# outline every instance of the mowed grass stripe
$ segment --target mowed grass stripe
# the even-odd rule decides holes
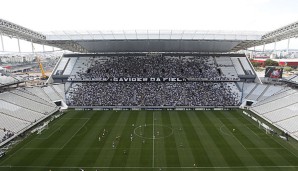
[[[239,130],[245,134],[242,135],[248,138],[252,144],[250,145],[246,145],[244,146],[248,149],[253,149],[257,147],[261,148],[259,149],[264,149],[269,147],[272,148],[282,148],[279,146],[275,146],[278,144],[276,144],[273,146],[271,146],[265,142],[263,137],[267,137],[268,135],[261,136],[257,135],[254,131],[250,129],[247,125],[252,124],[247,121],[245,122],[241,122],[240,118],[243,118],[241,114],[237,113],[237,111],[231,111],[230,110],[229,115],[225,115],[228,120],[235,125],[235,129],[236,129],[235,133],[237,133]],[[237,115],[232,115],[235,113]]]
[[[261,136],[257,137],[252,137],[252,139],[257,146],[260,147],[260,149],[247,149],[250,150],[261,150],[265,153],[267,153],[267,156],[274,156],[275,159],[276,157],[276,161],[277,165],[282,165],[280,164],[286,165],[290,165],[297,166],[298,164],[298,158],[287,149],[276,142],[276,140],[271,136],[264,133],[262,137],[261,134],[262,133],[257,133]],[[244,118],[243,114],[239,113],[242,111],[232,111],[231,114],[234,117],[238,119],[238,121],[244,124],[245,124],[249,121],[248,120]],[[253,131],[253,128],[251,127],[256,127],[255,125],[251,124],[249,124],[248,126],[247,124],[247,128]],[[258,129],[254,131],[260,132],[264,132],[263,130]],[[271,149],[270,150],[266,149],[267,147]],[[295,159],[296,157],[296,160],[292,160]],[[264,148],[261,147],[266,147]]]
[[[215,123],[210,122],[206,116],[204,116],[209,114],[202,111],[192,111],[188,113],[190,114],[188,115],[192,115],[192,122],[197,125],[196,129],[198,134],[205,140],[201,142],[203,143],[204,148],[208,149],[208,156],[211,160],[213,166],[223,167],[224,166],[230,166],[231,162],[228,160],[232,160],[236,157],[235,161],[236,160],[238,159],[240,161],[236,161],[242,166],[241,160],[237,157],[232,150],[232,149],[219,132],[218,128],[214,125]],[[230,156],[226,156],[227,154],[232,155]],[[232,153],[226,153],[229,152],[232,151]]]
[[[193,167],[193,165],[195,162],[194,156],[192,154],[192,148],[191,150],[188,140],[187,142],[187,137],[183,129],[183,125],[181,122],[179,117],[180,113],[176,111],[172,111],[170,115],[171,122],[174,133],[173,132],[174,141],[176,142],[177,146],[176,146],[181,167]]]
[[[33,159],[35,160],[30,163],[28,162],[27,161],[28,156],[25,157],[22,162],[26,162],[27,166],[28,164],[33,165],[42,165],[40,166],[48,165],[48,163],[54,155],[55,157],[60,150],[61,149],[57,146],[61,145],[67,141],[65,138],[63,143],[63,139],[62,137],[60,142],[59,140],[59,144],[56,144],[55,143],[54,140],[51,139],[54,137],[61,137],[63,133],[59,130],[61,129],[62,130],[68,129],[65,127],[60,127],[58,131],[54,129],[50,126],[50,131],[55,131],[54,134],[49,134],[52,136],[50,136],[46,139],[40,139],[36,140],[39,141],[43,143],[43,144],[36,147],[36,149],[34,149],[36,144],[31,144],[30,142],[30,146],[33,148],[28,148],[28,151],[30,151],[35,154],[29,158]],[[62,125],[70,125],[71,123],[70,119],[64,120],[65,117],[62,117],[59,121],[63,122],[62,123]],[[79,123],[87,121],[85,120],[77,120],[76,125],[79,125]],[[47,148],[47,146],[51,146],[49,144],[55,144],[53,147]],[[71,128],[72,132],[73,132],[77,130],[75,128]],[[76,115],[77,113],[73,114]]]
[[[5,160],[4,160],[0,163],[4,165],[10,165],[14,164],[14,165],[20,162],[20,166],[22,163],[26,163],[25,159],[23,159],[24,156],[28,156],[28,154],[31,154],[32,158],[34,158],[33,150],[29,150],[26,148],[36,148],[36,145],[38,145],[43,142],[38,139],[41,135],[33,134],[28,138],[27,138],[10,151],[8,153],[6,156]],[[64,122],[61,118],[67,117],[66,116],[65,114],[58,119],[55,120],[49,124],[50,129],[43,131],[44,134],[44,132],[48,132],[51,134],[52,129],[52,125],[58,125],[58,127],[60,123],[62,126]],[[36,152],[47,154],[44,151],[44,149],[40,149]],[[9,160],[7,164],[6,163],[7,160]]]
[[[69,155],[70,157],[67,158],[62,165],[65,166],[74,166],[81,165],[83,164],[78,162],[83,159],[84,159],[83,154],[89,159],[87,164],[93,166],[94,163],[92,163],[96,158],[89,156],[95,156],[99,153],[99,149],[95,149],[100,147],[99,146],[98,137],[100,133],[101,132],[102,132],[104,124],[110,118],[109,111],[105,111],[99,112],[100,111],[95,111],[94,115],[91,117],[86,128],[88,130],[84,134],[77,137],[74,137],[79,139],[74,139],[71,143],[67,148],[76,149],[72,151],[71,151]],[[86,150],[87,152],[92,151],[94,152],[88,156],[86,154]],[[86,116],[81,116],[84,117]]]
[[[75,120],[72,120],[74,116],[78,115],[79,116],[85,112],[82,111],[71,111],[71,115],[64,115],[57,119],[53,124],[51,122],[49,125],[49,129],[43,131],[42,134],[38,135],[38,138],[36,138],[27,145],[23,147],[26,148],[59,148],[63,145],[64,141],[64,139],[59,140],[58,138],[62,135],[58,132],[60,131],[61,133],[61,130],[67,129],[67,125],[71,125]],[[56,139],[56,141],[52,142],[50,142],[48,141],[52,139]]]
[[[258,139],[262,139],[266,144],[266,146],[268,146],[272,148],[281,148],[281,145],[275,141],[272,141],[272,137],[268,136],[265,131],[262,130],[252,123],[254,122],[256,123],[255,121],[250,118],[247,118],[246,120],[247,115],[246,117],[243,113],[242,115],[242,110],[238,110],[236,111],[231,111],[231,115],[236,118],[237,117],[240,122],[248,128],[255,134]]]
[[[222,137],[225,141],[232,149],[229,150],[232,150],[241,162],[244,167],[247,166],[259,166],[259,164],[254,158],[245,148],[234,136],[233,134],[234,134],[233,130],[232,130],[225,126],[223,122],[219,119],[216,117],[222,117],[223,114],[219,111],[205,111],[206,115],[210,121],[211,122],[215,125],[216,125],[218,132]],[[240,163],[236,162],[231,166],[238,167],[236,166]],[[227,152],[227,153],[224,154],[226,158],[227,157],[231,154]],[[248,168],[248,170],[251,170],[251,168]]]
[[[162,113],[162,118],[161,116],[163,128],[163,135],[168,137],[166,137],[164,139],[164,146],[166,157],[166,166],[169,167],[177,167],[181,166],[180,164],[179,155],[177,149],[178,146],[177,146],[174,135],[171,135],[169,136],[168,135],[169,131],[169,128],[173,129],[171,123],[170,115],[174,112],[170,111],[166,111]]]
[[[200,165],[201,166],[213,166],[207,154],[207,151],[202,144],[200,137],[197,134],[193,125],[190,120],[192,119],[192,118],[188,116],[188,112],[181,112],[179,115],[179,117],[183,126],[184,133],[185,133],[190,146],[193,150],[192,151],[192,155],[193,155],[195,159],[195,163]]]
[[[152,167],[153,158],[152,160],[153,150],[152,152],[153,140],[151,139],[147,139],[145,144],[143,146],[142,144],[141,155],[139,162],[140,166],[147,167]],[[152,111],[146,111],[145,118],[146,118],[145,121],[146,125],[150,125],[153,124],[153,120]],[[144,128],[144,135],[146,135],[146,137],[153,137],[152,132],[152,127],[150,126],[148,126]]]
[[[82,118],[85,114],[84,115],[84,111],[74,111],[71,113],[69,113],[69,115],[65,117],[61,118],[62,122],[65,121],[64,122],[58,129],[54,134],[52,134],[49,140],[54,140],[53,142],[46,140],[48,139],[42,140],[47,143],[42,146],[38,146],[38,147],[43,148],[62,148],[73,136],[81,127],[82,124],[86,123],[86,120],[87,122],[89,118],[88,115],[92,114],[92,112],[88,112],[88,114],[86,114],[86,117]]]
[[[147,147],[146,144],[148,144],[150,141],[146,139],[139,137],[136,135],[134,135],[135,139],[136,140],[131,143],[129,149],[127,146],[127,150],[129,150],[129,152],[127,156],[126,167],[140,167],[141,165],[140,166],[141,150],[143,148],[149,148],[152,146]],[[145,126],[144,128],[146,116],[146,111],[136,111],[137,119],[135,125],[136,132],[139,136],[141,133],[139,132],[142,132],[142,136],[147,136],[143,134],[145,133],[144,132]],[[141,128],[137,129],[138,126],[142,126]],[[144,139],[144,144],[143,142]]]
[[[155,139],[153,140],[155,144],[154,149],[154,166],[157,167],[163,167],[167,166],[166,155],[165,143],[165,139],[163,138],[162,138],[165,132],[164,133],[162,122],[162,116],[164,115],[165,111],[153,111],[154,115],[154,131],[153,133],[155,137]]]
[[[98,137],[102,135],[101,134],[104,128],[103,127],[104,124],[109,118],[110,111],[106,111],[102,112],[96,111],[90,119],[88,123],[87,132],[80,136],[76,137],[70,146],[74,149],[76,149],[80,147],[84,148],[80,150],[79,151],[75,150],[72,152],[71,156],[77,156],[72,159],[69,159],[65,161],[63,165],[81,166],[94,166],[96,158],[94,157],[89,157],[91,156],[95,156],[100,153],[98,152],[100,151],[99,147],[100,143],[98,139]]]
[[[265,156],[273,162],[274,162],[274,165],[289,165],[291,164],[287,162],[284,157],[279,154],[279,152],[287,150],[282,148],[276,149],[274,146],[273,148],[268,150],[268,149],[265,148],[271,148],[269,145],[264,142],[262,137],[258,137],[244,124],[238,124],[242,122],[238,119],[244,116],[240,115],[242,114],[237,113],[237,111],[231,111],[230,110],[229,115],[225,115],[228,120],[235,125],[237,129],[236,134],[237,136],[238,132],[244,133],[243,134],[243,140],[245,141],[250,140],[253,145],[253,147],[247,147],[247,149],[251,154],[255,154],[256,153],[256,149],[258,149],[257,152],[261,155]],[[236,112],[238,115],[234,115],[232,114]],[[265,165],[265,167],[267,163],[266,163],[262,165]],[[263,160],[260,159],[258,160],[261,160],[260,162]]]
[[[134,134],[134,130],[136,126],[136,124],[135,126],[138,116],[138,112],[134,111],[128,111],[130,112],[125,112],[125,115],[129,115],[124,128],[122,128],[117,136],[119,135],[120,136],[121,134],[121,137],[118,142],[115,138],[114,142],[115,142],[117,146],[116,147],[115,152],[110,165],[111,166],[123,167],[126,166],[127,156],[130,152],[130,149],[132,141],[130,139],[131,133],[133,136],[133,141],[138,141],[138,139]],[[124,154],[123,150],[127,151],[126,152],[126,154]]]
[[[19,156],[17,157],[15,162],[10,162],[10,164],[17,165],[42,165],[40,164],[46,165],[48,165],[43,162],[48,162],[52,157],[57,155],[57,153],[61,152],[59,149],[63,144],[67,142],[66,136],[64,135],[73,135],[71,134],[77,131],[77,129],[75,126],[86,121],[87,120],[75,120],[67,119],[63,124],[62,128],[60,129],[66,132],[59,131],[55,132],[49,139],[35,139],[31,142],[35,141],[39,141],[33,145],[31,145],[31,143],[27,144],[24,148],[36,148],[36,150],[21,150],[22,152],[15,155]],[[78,112],[74,114],[78,114],[81,112]],[[39,160],[44,160],[42,161],[37,161]]]
[[[259,150],[258,153],[254,152],[251,151],[246,149],[255,160],[262,166],[268,166],[277,165],[271,159],[272,155],[271,157],[266,155],[263,151]],[[244,134],[248,132],[243,132],[243,130],[235,130],[237,131],[233,132],[233,136],[237,139],[235,140],[238,141],[246,148],[245,144],[246,145],[250,145],[248,147],[252,148],[256,148],[258,147],[253,144],[253,142]],[[214,115],[220,120],[221,120],[224,125],[230,130],[237,128],[237,126],[227,118],[231,115],[229,112],[221,111],[221,115]],[[238,121],[237,123],[239,124]]]
[[[97,158],[96,163],[97,166],[109,167],[112,159],[115,152],[115,149],[112,149],[112,143],[116,136],[118,136],[121,131],[124,127],[126,125],[122,124],[125,123],[128,118],[129,115],[126,113],[124,113],[128,111],[121,111],[117,112],[113,111],[109,111],[109,113],[111,116],[111,117],[105,125],[104,128],[107,132],[108,130],[108,134],[103,137],[101,142],[102,144],[102,148],[100,149],[100,153]]]
[[[64,165],[64,161],[69,158],[73,158],[72,159],[80,157],[81,156],[73,155],[69,155],[74,151],[82,151],[82,149],[77,150],[73,150],[77,147],[77,143],[82,140],[78,137],[75,137],[79,134],[86,131],[86,128],[85,128],[87,124],[90,120],[85,117],[86,118],[82,120],[80,119],[68,119],[74,122],[73,123],[71,126],[70,124],[68,128],[63,128],[59,133],[65,136],[62,138],[64,138],[65,142],[59,147],[63,148],[57,151],[59,152],[49,158],[49,160],[47,164],[47,166],[63,166]],[[69,133],[67,129],[75,129],[75,131],[70,132]],[[96,112],[91,112],[88,114],[92,114]],[[66,132],[68,136],[66,136],[65,137]],[[76,143],[73,145],[71,144]]]
[[[72,110],[68,113],[50,124],[49,129],[44,131],[41,135],[33,135],[26,139],[14,148],[8,153],[16,152],[11,158],[7,156],[0,160],[0,171],[6,171],[10,170],[19,171],[37,171],[50,170],[55,171],[76,170],[82,168],[86,171],[99,169],[100,170],[160,170],[209,170],[298,170],[292,165],[298,165],[297,157],[293,154],[298,151],[290,151],[290,143],[297,145],[296,141],[285,142],[275,137],[268,136],[252,122],[243,115],[240,110],[234,111],[154,111],[157,118],[155,125],[160,124],[160,137],[168,131],[164,126],[169,126],[173,128],[173,135],[163,139],[156,139],[155,146],[156,155],[162,154],[161,160],[157,161],[156,166],[152,169],[152,139],[146,139],[146,143],[142,144],[142,139],[134,135],[134,141],[130,142],[130,133],[134,129],[129,122],[133,112],[135,115],[135,127],[145,123],[149,125],[153,123],[152,115],[153,111],[123,111],[117,116],[115,111],[76,111]],[[218,147],[223,140],[232,147],[232,149],[239,157],[244,166],[230,166],[226,159],[230,152],[224,155]],[[120,143],[124,147],[117,146],[116,150],[112,150],[112,140],[118,133],[122,137],[129,133],[127,139]],[[118,150],[122,151],[122,149],[127,149],[127,159],[123,161],[124,165],[118,163],[115,159],[121,156],[116,155]],[[262,155],[257,158],[263,160],[268,160],[264,156],[273,161],[274,165],[261,165],[253,155]],[[52,158],[56,157],[60,151],[63,151],[62,157],[68,158],[62,162],[53,162]],[[152,138],[152,125],[144,128],[143,132],[146,137]],[[170,166],[168,157],[172,155],[175,156],[175,160],[179,160],[179,166]],[[98,138],[99,132],[105,128],[110,132],[98,143]],[[202,155],[207,160],[198,162],[198,155]],[[31,163],[26,163],[27,158],[34,158]],[[206,150],[207,155],[202,152],[202,147]],[[23,152],[31,153],[33,155],[25,155]],[[244,134],[236,138],[235,134]],[[195,162],[197,164],[196,168],[192,166]],[[251,142],[244,143],[248,138]],[[209,159],[210,163],[204,164]],[[124,129],[131,127],[129,131]],[[60,133],[58,128],[62,127]],[[176,150],[176,155],[174,153],[172,150]],[[211,133],[207,128],[212,129]],[[43,144],[46,141],[49,145]],[[174,143],[168,146],[167,143]],[[178,144],[183,144],[182,148]],[[142,164],[147,162],[147,166]],[[109,125],[112,129],[108,129]],[[245,146],[249,144],[253,146]]]

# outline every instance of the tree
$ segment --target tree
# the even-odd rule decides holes
[[[270,59],[267,59],[264,64],[266,65],[264,66],[279,66],[279,63]]]
[[[292,68],[288,66],[289,67],[284,67],[284,71],[285,71],[289,72],[293,70]]]
[[[253,67],[257,68],[255,67],[260,67],[261,65],[261,63],[257,62],[251,61],[251,63],[253,66]]]

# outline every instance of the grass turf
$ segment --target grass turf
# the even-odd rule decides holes
[[[39,134],[33,134],[8,152],[6,156],[0,160],[0,171],[40,171],[49,170],[53,171],[78,170],[82,167],[85,171],[106,170],[271,170],[298,170],[298,145],[297,141],[286,142],[277,137],[265,134],[263,130],[258,128],[255,122],[243,115],[241,110],[226,111],[113,111],[76,111],[72,110],[50,124],[48,129]]]

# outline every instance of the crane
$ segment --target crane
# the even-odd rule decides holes
[[[48,78],[48,76],[46,75],[41,62],[39,57],[36,57],[40,70],[42,75],[41,75],[40,79],[43,80],[47,80]]]

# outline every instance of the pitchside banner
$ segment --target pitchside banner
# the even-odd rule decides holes
[[[133,78],[120,77],[122,78],[103,78],[89,79],[83,80],[85,79],[76,78],[78,79],[72,78],[68,80],[71,81],[80,81],[97,82],[95,81],[104,82],[195,82],[206,81],[214,82],[221,81],[219,82],[226,81],[228,82],[233,81],[240,81],[240,78],[236,77],[237,78],[224,78],[220,77],[216,78],[163,78],[159,77],[153,78],[137,78],[131,77]]]
[[[184,82],[189,81],[185,78],[109,78],[105,80],[108,82]]]

